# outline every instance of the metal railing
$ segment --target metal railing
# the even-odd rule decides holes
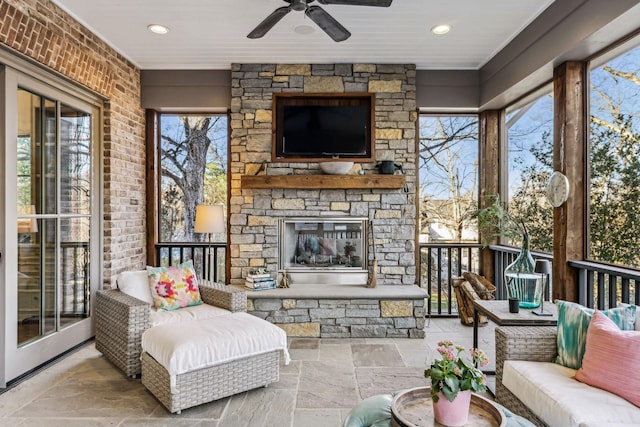
[[[170,243],[156,243],[156,265],[163,266],[177,265],[188,260],[192,260],[194,265],[195,270],[198,276],[216,282],[225,282],[226,247],[226,243],[211,243],[211,251],[209,254],[209,244],[205,242],[172,242]],[[208,256],[210,261],[206,262]]]
[[[601,310],[616,307],[619,302],[640,305],[640,271],[623,267],[587,261],[570,261],[569,265],[577,270],[578,278],[578,302],[583,305]]]
[[[478,243],[424,243],[420,246],[419,273],[419,283],[430,295],[427,312],[434,317],[458,317],[457,304],[453,290],[451,278],[461,276],[464,271],[480,272],[479,258],[482,246]],[[488,246],[494,256],[494,272],[502,272],[509,264],[513,262],[520,252],[519,248],[500,246]],[[494,280],[496,288],[495,295],[496,299],[506,299],[507,297],[502,274],[497,273]],[[546,259],[552,262],[552,254],[537,252],[532,252],[534,259]],[[549,300],[551,293],[551,276],[545,291],[545,300]]]
[[[418,275],[419,285],[429,293],[428,314],[434,317],[458,317],[457,305],[450,278],[461,276],[464,271],[480,272],[479,264],[481,245],[477,243],[423,243],[419,245]],[[568,264],[577,270],[579,281],[579,303],[591,308],[603,309],[614,307],[620,302],[640,305],[640,271],[622,267],[586,261],[572,261]],[[226,243],[211,243],[211,263],[205,262],[208,250],[208,243],[156,243],[157,265],[164,266],[175,265],[188,260],[193,260],[197,275],[214,281],[225,282]],[[520,248],[497,246],[488,246],[494,255],[495,287],[495,299],[507,299],[502,272],[519,255]],[[539,252],[532,252],[534,259],[544,259],[554,262],[551,254]],[[545,289],[545,300],[550,300],[552,293],[550,276],[549,284]]]
[[[496,286],[495,299],[507,299],[506,287],[504,281],[504,275],[502,273],[509,264],[513,263],[520,253],[520,248],[495,245],[490,245],[489,248],[492,251],[494,259],[494,285]],[[541,259],[547,260],[551,263],[553,263],[553,258],[552,254],[533,251],[531,253],[534,259],[534,260]],[[549,300],[552,293],[552,276],[550,275],[548,279],[548,286],[545,287],[544,292],[544,299]]]
[[[60,310],[62,315],[87,315],[89,308],[90,282],[89,267],[89,246],[88,242],[60,242],[61,258],[60,264],[61,292],[60,298],[61,304]]]
[[[479,256],[482,245],[475,243],[423,243],[419,245],[420,251],[418,270],[419,285],[427,291],[430,296],[427,312],[435,317],[458,317],[457,306],[451,282],[452,277],[461,276],[463,272],[468,271],[479,272]]]

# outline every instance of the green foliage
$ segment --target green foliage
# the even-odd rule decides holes
[[[488,363],[488,359],[486,355],[482,350],[474,349],[469,350],[469,356],[466,360],[463,356],[465,350],[463,347],[455,345],[449,340],[439,341],[437,350],[440,354],[441,358],[434,361],[428,369],[424,371],[425,378],[429,378],[431,383],[431,396],[434,403],[439,401],[438,391],[442,393],[448,401],[453,401],[456,397],[459,391],[463,391],[470,390],[474,392],[482,392],[486,391],[486,377],[479,368],[484,366]]]
[[[640,135],[633,133],[633,117],[621,115],[614,116],[613,129],[592,124],[591,155],[590,228],[590,258],[611,263],[640,267],[640,248],[637,244],[640,240],[640,219],[637,212],[640,202]]]
[[[508,208],[514,217],[526,219],[527,229],[530,239],[531,246],[537,250],[548,252],[553,252],[553,208],[546,200],[546,188],[552,168],[553,150],[553,142],[550,132],[546,131],[542,135],[541,141],[531,147],[530,152],[534,159],[533,163],[522,165],[521,182],[517,189],[510,199]],[[520,244],[521,237],[511,242],[513,244]]]
[[[486,248],[496,237],[505,237],[511,239],[520,239],[528,230],[523,219],[514,217],[509,211],[507,207],[501,202],[499,195],[486,195],[487,206],[471,213],[471,216],[477,220],[478,228],[482,237],[482,243]]]

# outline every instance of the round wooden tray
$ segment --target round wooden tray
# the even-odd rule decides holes
[[[391,410],[391,425],[394,427],[430,427],[441,426],[441,424],[435,422],[433,415],[433,407],[430,392],[430,387],[419,387],[402,392],[393,399]],[[466,426],[489,426],[506,427],[506,421],[501,411],[489,400],[476,394],[472,394],[468,421]]]

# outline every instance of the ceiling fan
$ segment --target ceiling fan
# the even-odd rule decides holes
[[[316,0],[282,0],[290,4],[288,6],[280,7],[274,11],[268,16],[252,31],[246,36],[253,39],[262,37],[277,23],[287,14],[292,10],[299,11],[304,11],[307,16],[332,38],[336,42],[344,41],[350,37],[351,33],[322,8],[318,6],[308,6]],[[386,7],[391,6],[392,0],[317,0],[319,4],[328,5],[344,5],[363,6]]]

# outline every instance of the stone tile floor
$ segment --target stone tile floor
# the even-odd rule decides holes
[[[181,415],[169,414],[141,384],[139,379],[129,379],[104,359],[91,342],[45,369],[0,394],[0,425],[7,427],[145,426],[268,427],[340,427],[353,406],[363,399],[373,395],[425,385],[424,368],[438,354],[435,350],[438,340],[449,339],[465,347],[472,346],[472,328],[461,325],[458,319],[433,319],[425,329],[425,339],[315,339],[289,338],[289,345],[292,363],[281,368],[280,381],[269,386],[182,411]],[[480,328],[480,346],[494,359],[493,325]],[[492,361],[487,369],[494,369]]]

